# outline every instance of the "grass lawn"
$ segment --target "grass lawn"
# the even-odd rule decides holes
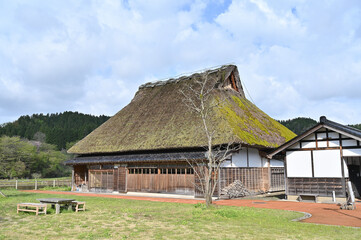
[[[17,179],[20,183],[20,181],[35,182],[35,180],[40,181],[45,181],[60,180],[58,181],[67,180],[71,180],[71,177],[60,177],[58,178],[46,178],[30,179]],[[17,180],[15,179],[0,179],[0,184],[1,182],[5,182],[5,183],[10,181],[12,182]]]
[[[154,202],[118,199],[61,195],[55,196],[66,198],[74,197],[81,201],[86,201],[87,211],[76,213],[65,209],[58,216],[53,209],[48,210],[48,215],[41,215],[37,216],[33,213],[24,213],[16,214],[16,204],[23,202],[37,202],[36,198],[55,197],[54,195],[28,193],[11,190],[2,190],[9,197],[5,198],[0,197],[0,239],[130,239],[361,239],[361,229],[342,227],[318,225],[290,221],[303,215],[299,213],[277,210],[219,206],[209,209],[204,209],[203,205],[199,205]]]

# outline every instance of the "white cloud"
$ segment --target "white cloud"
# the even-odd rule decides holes
[[[25,3],[21,1],[7,1],[0,9],[0,116],[0,122],[14,120],[22,114],[57,112],[72,110],[95,114],[114,114],[130,101],[139,85],[149,80],[160,79],[213,66],[232,62],[238,65],[241,77],[255,102],[261,109],[275,118],[281,119],[305,116],[317,118],[321,115],[346,123],[361,122],[360,96],[361,56],[361,4],[357,1],[340,2],[295,0],[285,2],[281,1],[243,0],[222,3],[211,0],[157,1],[119,1],[115,0],[101,1],[94,0],[89,2],[59,1],[32,1]]]

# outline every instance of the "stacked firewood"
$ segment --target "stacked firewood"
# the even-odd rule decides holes
[[[236,180],[231,184],[221,190],[221,197],[228,197],[229,199],[234,198],[242,197],[250,195],[250,193],[243,184],[240,180]]]

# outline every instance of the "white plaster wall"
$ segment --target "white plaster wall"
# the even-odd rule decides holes
[[[331,140],[333,141],[329,141],[329,147],[339,147],[340,146],[339,141],[340,140]]]
[[[242,148],[238,153],[234,153],[232,156],[232,161],[227,161],[222,164],[222,167],[247,167],[247,148]],[[254,148],[248,148],[249,167],[260,167],[267,166],[267,161],[266,159],[262,159],[260,155],[258,150]]]
[[[319,148],[323,147],[327,147],[327,141],[319,141],[318,143],[318,147],[321,147]]]
[[[357,146],[357,141],[355,140],[342,140],[342,144],[343,148],[345,146]]]
[[[314,142],[302,142],[302,148],[315,148],[316,147],[316,143]]]
[[[262,160],[261,155],[260,157],[259,152],[258,150],[253,148],[249,148],[249,167],[263,167]]]
[[[268,167],[268,165],[269,159],[262,157],[261,159],[262,163],[261,161],[262,164],[262,167]]]
[[[313,133],[303,139],[304,140],[315,140],[315,134]]]
[[[242,148],[238,153],[234,153],[232,156],[232,165],[224,166],[225,167],[247,167],[247,153],[246,148]]]
[[[339,134],[335,132],[329,132],[328,134],[329,138],[338,139],[339,138]]]
[[[347,179],[349,177],[349,173],[346,161],[343,159],[344,171],[344,175]],[[361,172],[361,169],[360,170]]]
[[[312,177],[311,156],[311,152],[309,151],[288,151],[286,152],[286,156],[287,176],[290,177]]]
[[[299,149],[300,147],[299,142],[296,143],[289,147],[291,149]]]
[[[284,162],[283,161],[271,159],[270,162],[270,166],[273,167],[284,167]]]
[[[326,133],[319,133],[317,134],[317,138],[318,140],[322,139],[326,139],[327,135],[326,137]]]
[[[361,149],[343,149],[343,156],[348,157],[352,157],[361,156]]]
[[[340,150],[314,150],[313,153],[314,173],[314,177],[342,177],[341,165],[341,161]]]

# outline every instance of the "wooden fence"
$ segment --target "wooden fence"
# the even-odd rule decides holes
[[[220,190],[227,186],[231,184],[236,180],[240,180],[244,184],[245,188],[252,192],[259,192],[268,191],[269,187],[269,177],[268,168],[257,168],[224,168],[220,169],[220,179],[219,183]]]
[[[284,191],[285,189],[285,180],[284,171],[284,167],[272,167],[270,168],[271,172],[271,186],[270,191]]]
[[[3,188],[11,188],[27,190],[35,189],[36,190],[43,187],[55,187],[66,186],[71,187],[71,180],[63,179],[65,180],[56,179],[54,180],[1,180],[0,183],[0,189]]]

